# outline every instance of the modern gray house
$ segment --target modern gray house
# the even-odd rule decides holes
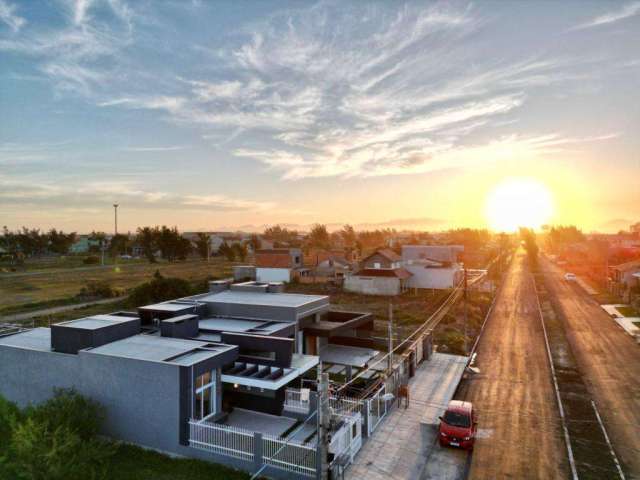
[[[367,344],[373,325],[372,315],[353,312],[332,312],[327,296],[286,294],[278,284],[212,282],[209,293],[142,307],[135,313],[125,312],[94,316],[0,336],[0,394],[22,406],[43,401],[51,396],[56,388],[71,388],[103,404],[107,417],[105,434],[114,438],[172,454],[210,460],[253,472],[263,467],[261,474],[275,478],[317,478],[319,461],[315,420],[310,420],[315,410],[315,393],[301,384],[305,376],[315,379],[322,354],[336,356],[336,349],[340,350],[340,363],[360,365],[364,354],[368,360],[378,353]]]

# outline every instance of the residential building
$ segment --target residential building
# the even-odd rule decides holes
[[[256,280],[259,282],[290,282],[298,275],[304,274],[303,265],[303,257],[301,249],[297,248],[279,248],[275,249],[260,249],[255,252]]]
[[[609,288],[610,292],[621,297],[626,301],[630,300],[631,288],[637,285],[637,275],[640,274],[640,260],[636,260],[609,267]]]
[[[137,312],[118,312],[108,315],[99,315],[30,330],[19,329],[0,338],[0,394],[22,406],[43,401],[51,396],[55,388],[71,388],[99,402],[105,409],[106,419],[104,435],[173,454],[223,463],[252,472],[266,464],[265,475],[282,479],[318,477],[315,420],[301,430],[291,428],[314,411],[315,393],[291,388],[300,387],[303,377],[316,378],[316,367],[323,356],[329,369],[335,366],[331,361],[342,362],[339,368],[348,370],[350,376],[379,353],[372,337],[373,317],[368,313],[332,311],[327,296],[281,293],[282,285],[253,282],[235,284],[214,280],[208,293],[140,307]],[[281,449],[286,453],[287,463],[273,461],[273,449]],[[239,450],[230,453],[226,442],[236,441]],[[359,412],[351,421],[361,428]],[[304,413],[297,407],[305,405]]]
[[[344,280],[344,289],[352,292],[373,295],[398,295],[407,290],[411,274],[408,270],[402,267],[402,258],[396,253],[389,249],[379,249],[362,259],[358,270],[355,274],[347,275]]]
[[[408,288],[433,289],[451,289],[460,282],[464,274],[463,266],[458,262],[458,254],[463,251],[464,247],[456,245],[445,246],[437,245],[403,245],[402,250],[402,261],[404,268],[412,274],[408,281]]]
[[[352,264],[348,259],[350,256],[343,250],[311,250],[304,258],[305,265],[309,270],[309,276],[300,278],[302,282],[317,283],[334,282],[341,283],[344,277],[352,271]]]

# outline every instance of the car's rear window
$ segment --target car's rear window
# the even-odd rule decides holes
[[[461,427],[466,428],[470,427],[471,423],[469,416],[467,414],[450,411],[447,411],[444,416],[444,422],[449,425],[457,427]]]

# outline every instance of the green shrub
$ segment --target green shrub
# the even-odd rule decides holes
[[[22,417],[22,415],[17,405],[7,400],[0,396],[0,457],[8,446],[13,430]]]
[[[98,256],[92,255],[83,259],[83,264],[90,265],[96,264],[100,263],[100,259]]]
[[[93,282],[88,282],[86,286],[82,288],[78,296],[88,298],[112,298],[118,296],[118,292],[105,281],[99,281],[95,282],[91,281]]]
[[[96,438],[103,419],[100,407],[96,402],[86,398],[71,390],[57,390],[52,398],[42,404],[28,408],[21,413],[14,404],[0,398],[0,419],[3,437],[1,443],[4,448],[4,452],[0,450],[0,478],[32,480],[97,480],[105,477],[108,465],[107,461],[115,452],[115,447]]]
[[[144,283],[133,289],[129,297],[129,303],[134,306],[145,305],[187,296],[194,294],[192,287],[188,281],[180,278],[163,277],[157,270],[152,280]]]
[[[28,418],[15,428],[9,448],[10,452],[10,466],[15,474],[16,478],[28,480],[80,480],[89,479],[94,480],[105,478],[107,465],[106,460],[114,454],[114,448],[94,438],[85,439],[68,427],[60,426],[52,429],[48,423],[36,418]]]
[[[102,411],[98,403],[71,390],[59,389],[55,391],[54,396],[45,402],[34,407],[26,408],[26,415],[40,424],[44,425],[51,431],[61,428],[67,428],[84,440],[90,439],[98,433],[104,419]]]

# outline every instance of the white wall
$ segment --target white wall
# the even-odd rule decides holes
[[[408,281],[408,286],[411,288],[436,289],[451,289],[459,279],[462,274],[462,269],[458,266],[447,268],[425,268],[424,265],[406,265],[405,268],[413,274]]]
[[[291,282],[291,269],[285,268],[265,268],[258,267],[256,270],[256,280],[259,282]]]
[[[398,295],[400,292],[400,280],[395,277],[370,277],[354,275],[350,276],[346,276],[343,287],[347,291],[372,295]]]

